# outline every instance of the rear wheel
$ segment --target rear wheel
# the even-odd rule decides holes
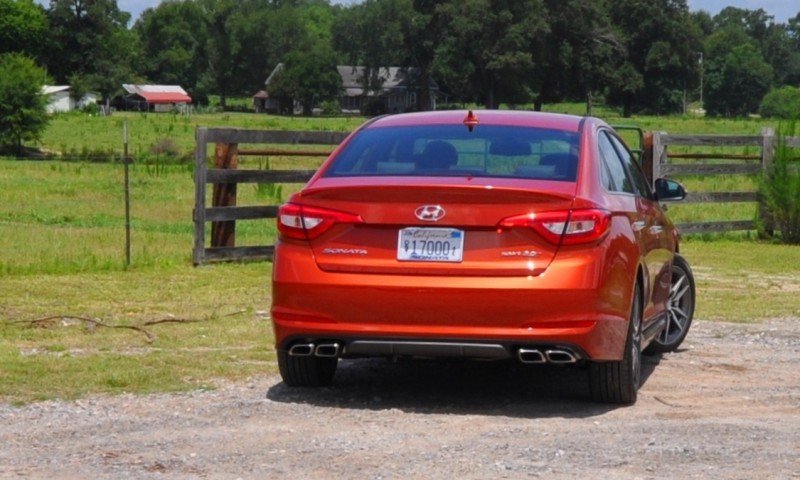
[[[640,382],[641,374],[642,304],[641,288],[637,284],[632,301],[628,333],[622,361],[602,362],[593,362],[589,364],[590,394],[593,401],[602,403],[625,404],[635,403]]]
[[[673,261],[669,298],[667,308],[667,321],[664,330],[656,336],[644,352],[649,354],[662,353],[674,351],[680,346],[688,333],[693,317],[695,302],[695,283],[692,271],[688,263],[683,257],[676,255]]]
[[[278,363],[281,376],[285,384],[294,387],[317,387],[329,385],[332,381],[337,367],[338,359],[334,357],[294,356],[289,355],[287,351],[278,351]]]

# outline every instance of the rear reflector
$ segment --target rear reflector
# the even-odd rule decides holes
[[[350,223],[348,224],[365,223],[359,215],[316,207],[289,203],[280,206],[278,210],[277,223],[279,234],[284,238],[304,240],[310,240],[318,237],[337,224]]]
[[[498,225],[501,229],[520,228],[531,228],[541,235],[547,241],[556,245],[573,245],[591,243],[601,240],[607,232],[611,217],[609,212],[597,209],[588,209],[586,210],[569,210],[535,213],[509,217],[500,221]]]

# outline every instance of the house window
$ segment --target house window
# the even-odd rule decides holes
[[[416,92],[411,92],[409,98],[409,103],[412,105],[416,105],[417,101],[417,99]]]

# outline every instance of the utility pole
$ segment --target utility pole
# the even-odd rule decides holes
[[[704,61],[703,52],[698,52],[699,57],[700,73],[700,97],[701,109],[705,110],[704,105],[703,95],[704,85]]]

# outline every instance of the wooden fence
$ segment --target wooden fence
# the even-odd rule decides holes
[[[195,204],[193,215],[195,230],[194,238],[193,261],[196,266],[211,261],[224,261],[248,259],[271,259],[274,247],[266,245],[236,247],[235,228],[237,220],[273,218],[277,215],[277,205],[259,206],[236,206],[237,183],[302,183],[311,178],[316,170],[250,170],[238,169],[238,157],[243,156],[328,156],[330,151],[304,151],[275,147],[275,145],[327,145],[333,147],[342,142],[348,132],[311,131],[265,131],[218,128],[197,128],[196,133],[195,166]],[[214,168],[209,169],[207,163],[209,144],[215,144]],[[212,207],[206,206],[207,184],[213,184]],[[206,222],[211,222],[211,247],[206,247]],[[255,144],[267,147],[240,149],[239,144]]]
[[[652,137],[651,153],[653,178],[689,175],[704,176],[727,175],[757,175],[771,164],[774,153],[774,132],[770,129],[764,129],[761,135],[754,136],[704,135],[671,135],[665,132],[653,132]],[[708,221],[676,225],[682,233],[696,233],[750,230],[755,228],[755,210],[751,218],[731,221]],[[756,191],[714,192],[690,192],[683,203],[705,203],[758,202],[758,195]],[[747,147],[756,147],[758,154],[694,152],[688,153],[668,152],[669,146],[715,147],[736,147],[739,151]]]
[[[733,175],[757,175],[766,170],[771,164],[775,155],[776,139],[774,129],[764,128],[761,135],[751,136],[727,135],[673,135],[663,132],[653,132],[646,143],[645,170],[652,171],[652,178],[667,177],[678,177],[683,175],[706,176]],[[751,218],[745,219],[722,221],[710,220],[701,222],[677,224],[682,233],[695,233],[720,232],[755,229],[755,210]],[[683,203],[707,203],[760,202],[757,191],[695,192],[690,191]],[[669,146],[700,147],[704,149],[714,148],[718,150],[736,148],[738,153],[699,152],[694,147],[691,152],[669,152]],[[787,138],[787,145],[800,148],[800,138]],[[753,146],[759,153],[743,154],[739,152]],[[766,228],[771,229],[771,225],[767,224]]]
[[[271,156],[327,156],[330,152],[278,149],[274,145],[338,145],[349,133],[321,131],[264,131],[211,128],[198,128],[196,132],[195,175],[195,206],[194,210],[195,238],[193,258],[195,266],[211,261],[224,261],[250,259],[271,259],[275,248],[270,245],[236,247],[235,242],[235,226],[237,220],[275,218],[278,206],[236,206],[236,188],[238,183],[305,183],[314,174],[314,170],[238,170],[238,157],[246,155]],[[771,164],[775,150],[775,137],[773,129],[764,129],[761,135],[752,136],[704,135],[673,135],[663,132],[648,133],[645,138],[642,160],[645,172],[651,180],[664,176],[699,175],[757,175]],[[731,221],[708,221],[681,224],[677,227],[684,233],[720,232],[755,229],[755,221],[751,218]],[[730,192],[689,192],[685,203],[758,202],[758,194],[754,191],[734,191]],[[709,152],[669,152],[669,146],[712,147],[755,147],[759,153],[753,154]],[[207,168],[207,146],[215,143],[214,168]],[[206,187],[209,183],[213,185],[212,206],[206,207]],[[211,222],[211,247],[206,247],[205,222]],[[240,149],[239,144],[253,144],[270,145],[266,148]],[[800,149],[800,137],[788,138],[787,145]]]

